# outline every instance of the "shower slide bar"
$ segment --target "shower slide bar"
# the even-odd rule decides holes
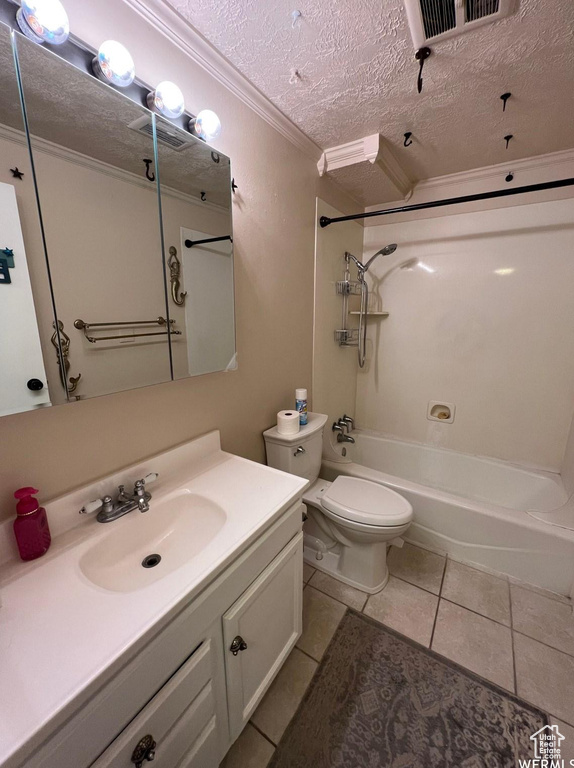
[[[422,210],[470,202],[499,198],[526,193],[561,188],[574,185],[574,178],[546,182],[508,189],[457,197],[436,201],[407,205],[401,207],[330,218],[322,215],[319,220],[320,225],[323,229],[333,223],[357,220],[374,217]]]

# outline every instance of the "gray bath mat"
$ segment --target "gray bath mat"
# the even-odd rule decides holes
[[[277,748],[269,768],[517,768],[519,758],[533,758],[531,735],[547,723],[546,715],[523,701],[361,614],[348,609],[296,714]]]

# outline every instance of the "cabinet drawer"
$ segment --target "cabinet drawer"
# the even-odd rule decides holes
[[[214,650],[212,640],[208,639],[203,643],[94,764],[92,768],[133,768],[132,755],[140,740],[149,734],[156,743],[154,765],[158,768],[201,768],[217,764],[217,717],[212,675]]]
[[[292,540],[223,616],[223,630],[230,730],[232,740],[236,739],[295,644],[302,631],[302,532]],[[239,643],[244,640],[245,647],[234,654],[232,650],[233,642]]]

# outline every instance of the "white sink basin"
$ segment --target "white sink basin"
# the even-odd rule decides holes
[[[146,587],[189,562],[209,544],[223,527],[227,518],[225,511],[217,504],[200,495],[185,490],[156,504],[152,498],[149,511],[144,514],[134,510],[118,521],[108,523],[109,532],[83,554],[79,561],[80,570],[93,584],[114,592],[129,592]]]

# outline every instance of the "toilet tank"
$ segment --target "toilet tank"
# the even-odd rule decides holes
[[[314,481],[319,477],[322,454],[322,432],[328,418],[327,415],[309,412],[308,417],[308,424],[300,427],[300,431],[294,435],[280,435],[276,426],[263,432],[266,446],[267,464],[272,467]],[[297,449],[302,447],[303,451]]]

